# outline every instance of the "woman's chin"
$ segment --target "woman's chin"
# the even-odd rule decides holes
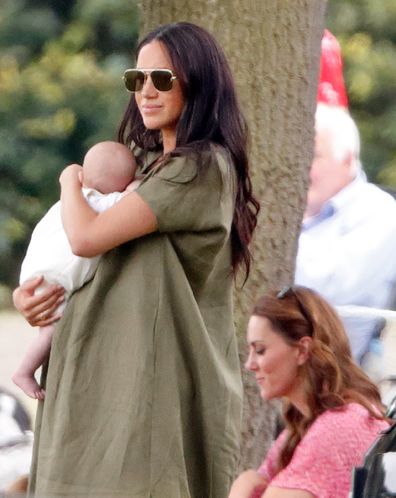
[[[263,388],[260,388],[260,395],[263,400],[268,401],[269,401],[274,398],[269,391]]]
[[[157,123],[150,120],[146,120],[148,121],[143,121],[145,127],[149,130],[157,130],[161,129],[161,126]]]

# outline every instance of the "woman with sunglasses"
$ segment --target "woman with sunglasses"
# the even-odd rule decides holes
[[[341,321],[334,310],[320,295],[305,287],[292,287],[278,293],[270,292],[258,301],[248,324],[247,337],[249,352],[246,366],[255,376],[262,398],[267,400],[280,398],[284,399],[284,419],[286,427],[272,446],[260,468],[243,472],[233,484],[229,498],[347,498],[351,485],[352,469],[362,464],[365,453],[383,429],[388,427],[378,389],[353,361],[347,337]]]
[[[93,280],[73,295],[55,333],[46,380],[46,398],[37,415],[31,489],[41,498],[48,496],[186,498],[222,498],[228,495],[238,457],[242,392],[236,337],[233,330],[232,301],[233,277],[240,266],[249,272],[250,256],[248,247],[256,222],[258,205],[252,194],[246,150],[246,126],[237,102],[231,73],[223,53],[211,35],[193,24],[179,23],[159,27],[144,38],[137,48],[137,67],[124,72],[125,85],[132,94],[119,130],[119,140],[132,148],[138,163],[138,174],[143,177],[140,186],[103,214],[95,214],[82,198],[77,165],[68,166],[60,176],[63,223],[74,252],[85,257],[105,253]],[[63,292],[55,288],[38,297],[31,295],[39,279],[14,291],[14,302],[33,325],[45,325],[57,318],[50,316]]]

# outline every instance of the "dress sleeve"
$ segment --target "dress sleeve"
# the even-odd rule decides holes
[[[202,172],[198,171],[197,163],[193,156],[171,157],[165,165],[148,173],[136,191],[149,205],[156,216],[159,231],[163,233],[181,231],[204,231],[216,229],[221,227],[229,231],[232,223],[234,204],[234,199],[232,183],[232,174],[225,160],[219,153],[212,153],[205,164]]]

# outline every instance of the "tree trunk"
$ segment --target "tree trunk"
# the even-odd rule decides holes
[[[250,158],[254,191],[261,204],[261,211],[253,245],[254,263],[249,280],[243,289],[235,292],[236,322],[241,344],[241,361],[244,361],[246,323],[255,298],[268,288],[279,288],[292,282],[299,229],[305,204],[308,171],[313,152],[313,126],[320,58],[320,43],[323,31],[326,0],[279,0],[275,1],[255,0],[141,0],[141,34],[161,24],[178,21],[189,21],[202,26],[214,34],[224,49],[234,73],[240,100],[250,128],[251,142]],[[243,444],[240,465],[241,469],[258,466],[272,440],[278,411],[277,404],[262,402],[249,375],[244,373],[245,397]]]

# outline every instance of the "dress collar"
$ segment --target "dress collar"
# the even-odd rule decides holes
[[[356,189],[361,185],[367,182],[367,178],[365,173],[362,170],[347,186],[342,189],[335,195],[324,205],[331,204],[336,212],[345,205],[349,203],[355,194]]]
[[[324,203],[320,211],[317,215],[307,218],[303,222],[303,228],[306,229],[332,216],[344,206],[350,203],[352,199],[355,195],[356,189],[360,187],[360,185],[367,183],[367,178],[365,173],[362,170],[352,181],[335,195]]]

